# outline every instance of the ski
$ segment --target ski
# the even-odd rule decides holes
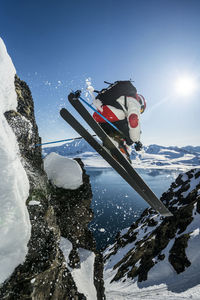
[[[165,216],[173,216],[169,211],[164,205],[149,188],[146,184],[142,179],[132,167],[121,153],[115,146],[106,134],[98,124],[94,121],[96,124],[95,128],[93,128],[92,116],[88,113],[90,115],[85,119],[84,117],[87,111],[82,105],[79,100],[73,100],[72,104],[77,110],[83,118],[91,127],[100,138],[105,140],[105,138],[109,142],[112,149],[112,153],[116,154],[118,160],[115,159],[106,148],[99,143],[77,120],[73,117],[67,109],[63,108],[60,112],[62,118],[80,134],[115,170],[137,193],[153,208],[161,214]],[[125,170],[128,163],[133,170],[134,175],[136,175],[136,179]],[[123,166],[117,161],[122,160],[122,164],[125,162]],[[100,128],[102,130],[97,130]]]
[[[112,141],[99,124],[96,122],[88,111],[78,98],[70,98],[69,96],[69,101],[81,116],[93,130],[100,139],[105,142],[109,149],[111,153],[120,163],[124,168],[130,177],[132,177],[132,181],[134,182],[135,188],[132,186],[149,205],[163,215],[168,216],[172,216],[172,215],[162,202],[161,202],[149,187],[143,180],[128,161],[123,155],[120,151],[113,143]]]

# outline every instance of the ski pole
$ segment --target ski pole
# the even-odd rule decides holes
[[[75,140],[82,139],[82,137],[75,137],[77,138],[72,138],[68,139],[60,140],[49,142],[39,144],[35,144],[35,147],[41,146],[49,144],[58,143],[67,141],[71,141]],[[92,135],[95,136],[97,135]]]
[[[113,124],[105,117],[99,112],[91,105],[84,99],[80,96],[81,91],[79,90],[75,91],[77,92],[73,92],[77,98],[78,98],[82,101],[95,112],[109,124],[117,131],[121,134],[120,135],[124,136],[124,134]]]

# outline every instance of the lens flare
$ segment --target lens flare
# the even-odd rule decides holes
[[[195,92],[196,88],[197,88],[197,84],[195,78],[191,76],[185,76],[178,78],[175,83],[175,90],[177,94],[177,95],[184,96],[188,96]]]

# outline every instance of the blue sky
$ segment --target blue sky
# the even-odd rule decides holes
[[[182,96],[176,93],[174,86],[178,78],[186,74],[195,78],[197,86],[199,86],[200,77],[200,1],[196,0],[103,0],[99,1],[91,0],[56,0],[22,0],[15,1],[7,0],[0,0],[0,35],[4,42],[16,68],[18,76],[30,85],[35,105],[35,112],[40,134],[44,142],[77,136],[75,132],[59,117],[59,109],[64,106],[69,107],[67,96],[71,89],[86,89],[85,80],[91,77],[92,84],[97,90],[105,87],[104,80],[109,81],[123,80],[132,78],[139,92],[144,95],[147,101],[147,108],[141,119],[142,129],[142,136],[141,141],[145,144],[176,145],[180,146],[189,145],[200,145],[199,125],[200,103],[200,89],[186,96]],[[74,110],[70,107],[70,111],[78,117]]]

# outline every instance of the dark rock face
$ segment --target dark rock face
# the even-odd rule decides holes
[[[187,246],[187,242],[189,238],[189,234],[186,234],[176,239],[170,251],[169,260],[172,265],[178,274],[184,271],[185,269],[186,268],[190,266],[191,264],[186,255],[185,250]]]
[[[54,187],[52,191],[51,203],[54,207],[61,233],[62,236],[68,238],[76,249],[80,247],[90,250],[95,250],[96,248],[95,242],[92,235],[87,226],[92,220],[93,216],[93,212],[90,208],[92,197],[92,192],[91,187],[89,181],[89,176],[86,174],[83,168],[83,176],[84,184],[77,190],[66,190],[59,188]],[[84,167],[80,159],[77,159],[82,168]]]
[[[116,243],[105,251],[104,260],[107,265],[119,253],[124,251],[124,255],[114,264],[113,269],[117,271],[111,281],[126,280],[126,277],[133,279],[137,277],[138,282],[146,281],[148,278],[148,272],[154,265],[167,259],[177,274],[185,271],[191,264],[186,254],[186,250],[190,237],[190,233],[184,233],[188,227],[194,221],[194,216],[200,213],[199,205],[200,197],[199,193],[200,185],[200,171],[194,169],[179,176],[167,192],[162,195],[161,199],[168,207],[171,212],[173,212],[173,216],[165,218],[157,215],[152,209],[146,209],[141,216],[129,229],[126,234],[122,235],[118,234],[116,238]],[[172,242],[172,245],[167,252],[165,250]],[[126,246],[128,250],[126,252]]]
[[[31,236],[28,246],[28,253],[24,263],[16,268],[11,277],[6,280],[0,287],[0,299],[12,300],[25,299],[33,299],[37,300],[52,299],[52,300],[63,299],[85,300],[86,296],[80,293],[72,276],[69,267],[78,269],[80,261],[77,250],[80,247],[93,251],[96,256],[94,266],[94,282],[97,292],[98,300],[105,299],[103,281],[103,265],[100,254],[96,252],[95,243],[91,233],[87,227],[93,216],[90,206],[92,195],[88,176],[84,172],[83,184],[78,190],[74,191],[59,189],[51,185],[47,178],[43,168],[43,161],[40,147],[34,147],[35,144],[41,143],[34,115],[34,106],[32,96],[27,84],[16,77],[15,82],[18,99],[18,105],[17,112],[12,111],[6,113],[6,117],[18,140],[22,162],[26,171],[30,184],[30,193],[27,202],[27,207],[29,212],[32,229]],[[59,245],[61,236],[68,238],[74,246],[70,254],[70,266],[68,267],[64,256]]]
[[[44,168],[42,167],[43,163],[41,153],[41,147],[34,147],[35,144],[41,144],[41,138],[39,137],[37,124],[36,123],[34,113],[34,104],[30,90],[26,83],[22,81],[16,76],[15,79],[15,86],[17,95],[18,103],[17,112],[14,111],[5,113],[8,120],[17,138],[19,145],[21,155],[25,162],[29,164],[33,169],[33,167],[41,172]]]

